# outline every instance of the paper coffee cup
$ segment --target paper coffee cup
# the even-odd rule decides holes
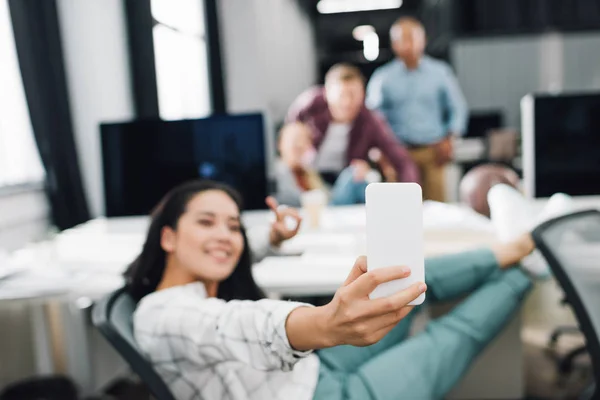
[[[302,193],[301,198],[301,206],[305,213],[305,217],[307,220],[309,227],[315,229],[320,227],[322,214],[325,207],[327,203],[327,196],[325,192],[321,190],[313,190]]]

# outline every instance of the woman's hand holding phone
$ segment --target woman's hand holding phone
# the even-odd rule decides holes
[[[365,257],[359,257],[345,282],[337,291],[332,301],[327,305],[313,308],[307,307],[297,308],[291,312],[286,323],[286,329],[290,345],[297,350],[307,350],[324,348],[347,344],[357,346],[367,346],[379,341],[401,320],[414,308],[408,305],[427,290],[424,282],[416,283],[401,291],[387,297],[370,299],[369,295],[379,284],[408,277],[410,273],[409,269],[401,266],[388,267],[367,271],[367,261]]]

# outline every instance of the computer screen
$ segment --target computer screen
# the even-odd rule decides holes
[[[536,197],[548,197],[557,192],[562,192],[572,195],[600,195],[600,94],[590,94],[533,96],[528,100],[531,116],[523,115],[524,122],[530,119],[532,131],[528,133],[524,128],[523,151],[524,162],[527,166],[525,174]]]
[[[146,215],[170,189],[181,183],[195,179],[209,179],[229,184],[238,190],[243,196],[245,209],[265,209],[264,199],[267,194],[267,183],[264,126],[262,114],[245,114],[241,115],[222,115],[201,119],[174,121],[162,121],[158,120],[121,123],[101,124],[102,155],[104,178],[105,212],[107,216]]]
[[[486,137],[487,133],[492,130],[504,127],[503,124],[503,114],[499,111],[488,111],[486,112],[481,111],[477,112],[472,112],[469,117],[467,128],[464,137],[467,138],[482,138]]]

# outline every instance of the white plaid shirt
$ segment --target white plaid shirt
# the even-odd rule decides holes
[[[292,310],[305,304],[265,299],[257,301],[225,301],[214,298],[208,298],[203,283],[192,283],[187,285],[170,288],[150,294],[141,300],[134,315],[134,332],[138,344],[168,385],[171,391],[178,400],[204,399],[210,400],[219,399],[244,400],[249,399],[266,400],[270,399],[303,400],[312,399],[318,378],[319,358],[310,352],[299,352],[292,349],[288,341],[285,326],[286,318]]]

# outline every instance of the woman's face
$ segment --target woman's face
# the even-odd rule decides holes
[[[180,218],[175,230],[168,227],[163,228],[161,239],[161,245],[167,254],[167,262],[180,269],[179,273],[194,280],[198,280],[206,282],[220,282],[228,278],[233,273],[244,248],[244,240],[241,232],[240,213],[238,206],[226,193],[218,190],[208,190],[194,196],[188,203],[185,211]]]

